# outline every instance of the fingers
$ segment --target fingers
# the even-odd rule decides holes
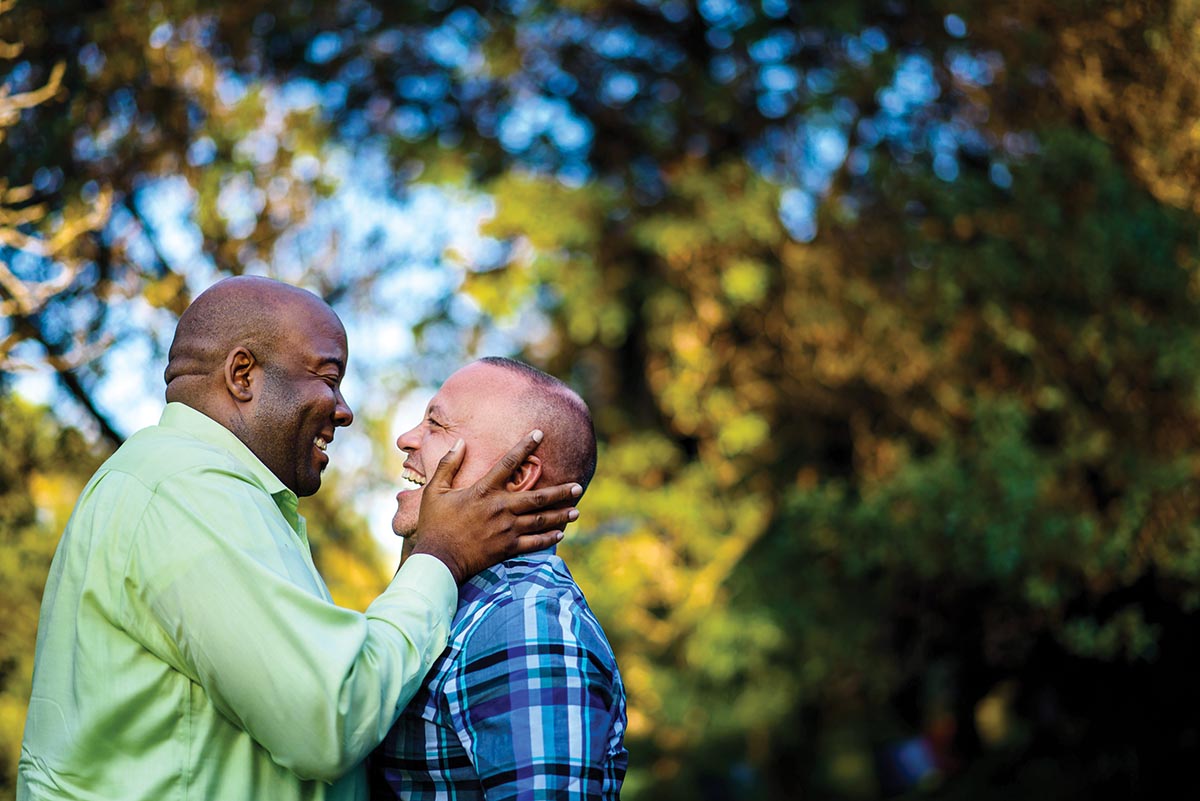
[[[475,485],[479,490],[501,489],[507,481],[528,456],[536,450],[543,438],[543,431],[535,429],[520,442],[513,446]]]
[[[430,479],[429,484],[444,490],[450,490],[452,482],[462,463],[464,447],[463,441],[460,437],[456,442],[442,458]]]
[[[558,505],[565,501],[572,501],[582,495],[583,490],[580,484],[570,483],[547,488],[539,488],[518,493],[511,493],[507,499],[509,511],[518,515],[548,507]]]
[[[513,550],[513,556],[541,550],[551,547],[561,540],[564,535],[559,531],[554,531],[538,534],[527,534],[516,538]]]
[[[557,509],[543,510],[528,514],[519,516],[514,519],[512,527],[513,531],[521,533],[536,533],[560,529],[578,518],[579,514],[577,510],[573,508]]]

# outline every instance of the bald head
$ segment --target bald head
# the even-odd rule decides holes
[[[536,427],[546,435],[537,449],[507,479],[506,486],[511,492],[574,482],[587,489],[596,467],[596,442],[590,414],[584,401],[563,382],[527,364],[506,358],[489,357],[465,365],[450,376],[430,401],[421,421],[398,437],[397,446],[406,453],[404,477],[421,486],[400,492],[392,530],[401,536],[410,537],[417,529],[421,499],[425,486],[445,454],[459,438],[466,443],[466,454],[453,483],[463,488],[483,477],[514,443]]]
[[[583,399],[561,380],[523,362],[503,357],[484,357],[477,362],[509,373],[522,380],[526,390],[511,401],[522,419],[518,429],[540,428],[546,436],[538,451],[544,463],[543,484],[548,485],[576,482],[586,489],[595,472],[597,457],[595,432],[590,412]]]
[[[247,347],[263,364],[269,364],[294,331],[297,321],[309,320],[315,309],[332,316],[332,310],[319,298],[306,290],[267,278],[252,276],[237,276],[220,281],[199,295],[180,318],[170,350],[165,374],[167,402],[178,401],[199,407],[207,393],[220,384],[219,378],[227,355],[238,346]]]
[[[337,428],[351,424],[353,415],[340,390],[348,356],[344,326],[330,307],[311,292],[261,277],[233,277],[217,283],[195,299],[179,320],[165,373],[167,401],[184,403],[229,429],[281,481],[298,496],[312,495],[320,486],[322,472],[328,462],[326,450]]]

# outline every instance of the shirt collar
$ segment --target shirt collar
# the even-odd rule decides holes
[[[552,545],[547,548],[516,557],[492,566],[478,573],[461,586],[459,598],[460,613],[472,604],[484,603],[512,582],[509,575],[510,570],[522,563],[526,565],[530,562],[542,562],[556,555],[556,545]]]
[[[206,443],[223,449],[245,466],[269,495],[276,496],[285,492],[294,507],[298,500],[292,491],[281,482],[236,435],[227,428],[201,412],[179,402],[167,403],[158,425],[186,433]]]

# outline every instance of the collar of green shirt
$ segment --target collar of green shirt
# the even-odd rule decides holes
[[[294,492],[285,486],[232,431],[196,409],[179,402],[167,403],[158,425],[181,432],[226,451],[244,465],[254,478],[274,500],[293,529],[304,538],[306,534],[304,523],[298,513],[298,499]]]

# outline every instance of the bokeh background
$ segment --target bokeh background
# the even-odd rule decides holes
[[[601,442],[600,472],[562,549],[614,643],[630,697],[628,799],[1157,798],[1197,784],[1200,656],[1200,2],[837,0],[596,0],[394,3],[377,0],[4,0],[0,11],[0,507],[0,798],[12,797],[43,582],[56,541],[82,483],[108,452],[162,409],[161,374],[175,319],[194,295],[225,274],[264,273],[306,286],[329,300],[350,328],[353,432],[338,436],[325,488],[305,504],[318,562],[340,602],[363,607],[396,564],[386,528],[401,462],[393,444],[441,379],[475,355],[515,354],[571,382],[593,406]]]

